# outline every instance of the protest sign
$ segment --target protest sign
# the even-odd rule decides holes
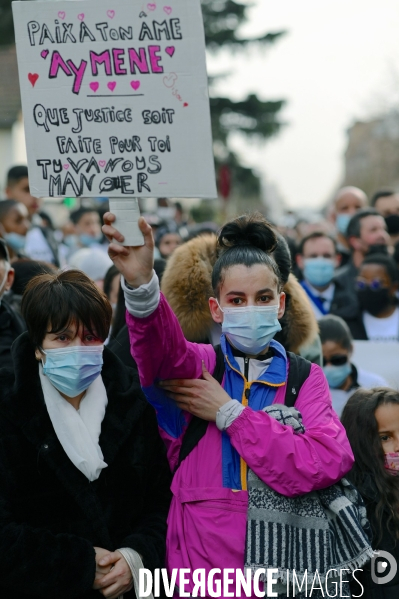
[[[204,36],[200,0],[156,0],[147,3],[140,0],[70,0],[54,2],[13,2],[13,9],[31,192],[35,196],[103,196],[123,198],[146,197],[216,197],[205,58]]]

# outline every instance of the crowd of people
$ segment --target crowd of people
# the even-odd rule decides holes
[[[380,190],[370,199],[356,186],[339,189],[327,213],[318,220],[270,223],[259,213],[238,216],[223,224],[193,222],[179,203],[161,199],[157,210],[139,221],[145,245],[125,248],[111,213],[86,203],[71,212],[62,227],[55,227],[38,199],[31,196],[26,166],[11,167],[0,208],[0,545],[1,595],[22,599],[139,597],[137,574],[141,568],[211,572],[231,570],[234,589],[241,571],[277,568],[279,575],[274,591],[283,599],[292,580],[283,572],[319,573],[322,589],[311,578],[295,596],[389,599],[399,597],[399,572],[383,584],[375,578],[373,549],[388,552],[399,561],[399,391],[376,369],[371,371],[355,354],[356,341],[372,343],[383,356],[389,344],[399,343],[399,192]],[[186,591],[192,594],[198,582],[190,573]],[[342,582],[342,569],[359,573]],[[247,596],[257,597],[254,580]],[[182,591],[175,579],[174,597]]]

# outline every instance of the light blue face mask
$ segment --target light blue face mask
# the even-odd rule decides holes
[[[341,213],[336,216],[336,227],[339,232],[343,235],[346,235],[349,222],[352,216],[352,215],[345,213]]]
[[[335,267],[334,261],[332,259],[328,259],[322,257],[308,258],[304,260],[304,277],[311,285],[323,287],[329,284],[333,278]]]
[[[351,372],[351,366],[349,362],[339,366],[328,365],[323,367],[323,370],[330,388],[335,389],[339,389]]]
[[[46,356],[46,360],[43,364],[43,372],[49,379],[55,388],[69,397],[75,397],[87,389],[94,380],[100,375],[103,364],[103,345],[96,346],[80,346],[56,349],[40,350]]]
[[[102,234],[98,234],[100,235],[94,237],[87,234],[81,234],[80,236],[79,234],[79,239],[82,245],[89,247],[95,244],[101,243],[101,242],[103,238]]]
[[[25,248],[26,238],[25,236],[18,234],[14,232],[9,232],[11,233],[5,233],[3,237],[7,245],[9,245],[14,251],[19,252],[23,250]]]
[[[64,237],[63,242],[68,248],[75,248],[78,244],[78,236],[73,234],[71,234]]]
[[[224,319],[222,325],[222,332],[225,333],[228,339],[233,346],[244,353],[251,355],[257,355],[267,347],[276,333],[281,330],[281,326],[277,318],[279,307],[277,304],[272,306],[252,306],[232,308],[220,308],[224,315]]]

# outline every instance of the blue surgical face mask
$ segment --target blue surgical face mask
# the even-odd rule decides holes
[[[46,356],[46,360],[43,364],[43,372],[49,379],[55,388],[69,397],[75,397],[87,389],[94,380],[100,375],[103,364],[103,345],[96,346],[79,346],[56,349],[40,350]]]
[[[339,389],[351,372],[351,366],[349,362],[339,366],[327,365],[323,367],[323,370],[327,380],[330,388],[335,389]]]
[[[352,215],[345,213],[341,213],[336,216],[336,227],[339,232],[343,235],[346,235],[349,222],[352,216]]]
[[[71,234],[64,237],[63,242],[66,246],[70,248],[74,248],[77,246],[78,242],[78,236],[73,234]]]
[[[220,308],[224,315],[224,319],[222,325],[222,332],[225,333],[228,339],[233,346],[244,353],[251,355],[257,355],[267,347],[276,333],[281,330],[281,326],[277,319],[279,307],[277,304],[272,306],[252,306],[232,308]]]
[[[11,233],[5,233],[3,237],[5,241],[14,251],[18,252],[22,251],[25,247],[26,239],[26,237],[17,233],[13,232],[9,232]]]
[[[324,287],[330,283],[334,275],[335,265],[334,260],[321,257],[315,258],[308,258],[304,260],[304,277],[311,285]]]
[[[96,236],[91,236],[87,234],[79,234],[79,239],[82,245],[89,247],[93,245],[93,244],[97,244],[101,242],[103,238],[102,234],[100,234]]]

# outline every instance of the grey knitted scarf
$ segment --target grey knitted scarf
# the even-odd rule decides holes
[[[308,588],[315,576],[319,576],[321,581],[325,583],[327,572],[333,568],[338,570],[346,568],[352,571],[360,567],[372,557],[373,551],[370,544],[371,532],[364,505],[361,496],[349,481],[344,478],[334,485],[322,490],[313,492],[294,498],[286,497],[274,491],[249,469],[248,476],[249,498],[245,568],[250,568],[253,573],[259,568],[278,568],[278,578],[281,583],[275,590],[279,591],[287,585],[287,578],[292,592],[293,570],[298,579],[302,580],[307,570]],[[270,416],[283,424],[293,426],[296,435],[305,433],[300,413],[294,408],[287,408],[283,405],[275,404],[264,409]],[[317,591],[312,594],[313,599],[318,596]],[[305,597],[302,592],[295,597]]]

